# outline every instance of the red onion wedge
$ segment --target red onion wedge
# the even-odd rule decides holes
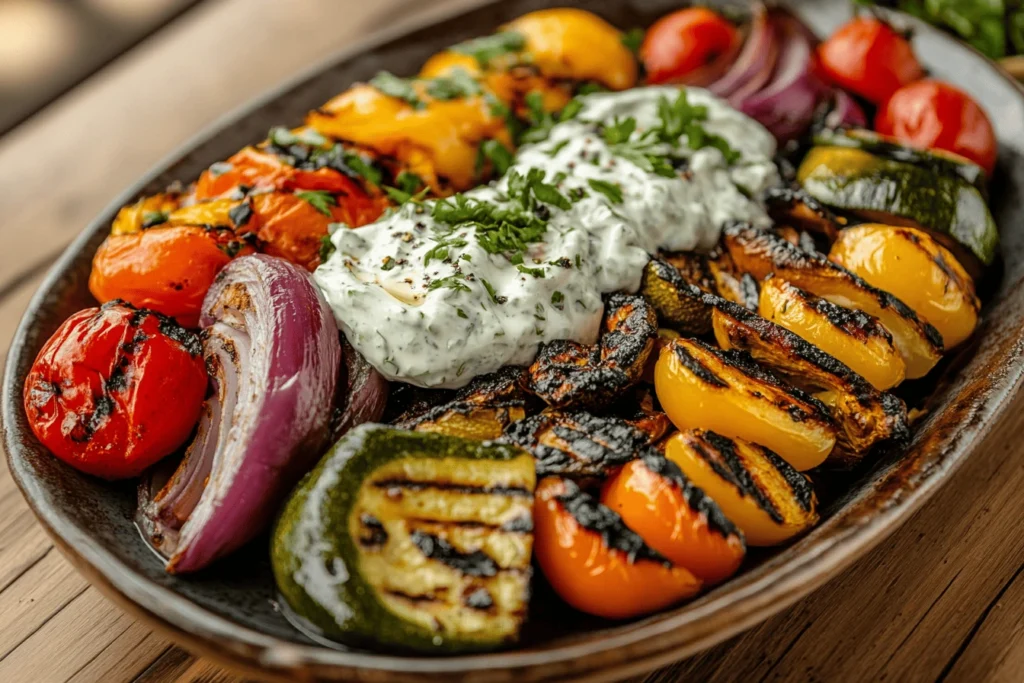
[[[760,88],[770,77],[773,70],[777,47],[773,29],[770,24],[768,12],[763,4],[757,3],[753,8],[753,15],[748,36],[738,56],[728,71],[718,80],[708,86],[709,91],[723,98],[728,98],[741,89],[752,92]]]
[[[342,368],[343,380],[339,379],[335,406],[330,425],[332,443],[354,427],[367,422],[378,422],[384,413],[389,393],[389,385],[386,379],[370,365],[360,353],[354,349],[342,335],[340,339],[344,361]]]
[[[781,143],[798,137],[808,129],[818,103],[827,97],[831,90],[814,75],[814,48],[813,37],[798,19],[783,10],[773,9],[770,13],[770,21],[781,49],[770,83],[758,91],[750,94],[737,92],[730,98],[730,102],[744,113],[757,120],[776,136]]]
[[[829,129],[844,128],[866,128],[868,124],[864,111],[854,98],[845,91],[837,89],[834,93],[823,121],[824,126]]]
[[[342,353],[332,312],[305,272],[281,259],[262,254],[235,259],[221,272],[205,297],[200,325],[204,328],[204,351],[211,377],[211,389],[194,439],[177,469],[161,487],[158,473],[140,486],[138,519],[141,529],[167,560],[167,572],[184,573],[199,570],[240,547],[264,529],[276,511],[278,502],[316,462],[329,436],[329,424]]]

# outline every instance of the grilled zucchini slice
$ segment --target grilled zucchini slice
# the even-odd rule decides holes
[[[878,390],[888,390],[905,380],[906,366],[902,356],[894,344],[892,336],[877,319],[863,312],[843,307],[811,294],[772,274],[762,282],[759,310],[761,316],[800,336],[818,348],[839,360],[868,381]]]
[[[956,176],[944,175],[912,164],[884,159],[859,149],[831,146],[812,147],[798,170],[798,180],[809,194],[828,206],[841,210],[856,212],[872,220],[888,223],[902,223],[924,228],[947,236],[962,245],[984,265],[993,264],[999,249],[998,229],[982,194],[977,188]]]
[[[720,300],[714,303],[713,326],[716,339],[722,348],[747,351],[757,361],[805,391],[825,390],[817,396],[828,406],[838,426],[837,442],[826,462],[831,465],[845,467],[855,464],[876,445],[886,442],[903,444],[910,436],[905,406],[896,396],[878,391],[860,376],[834,358],[795,334],[735,304]]]
[[[487,649],[515,641],[527,610],[531,569],[532,512],[535,471],[531,455],[509,444],[489,444],[436,434],[416,433],[373,424],[357,427],[339,441],[291,495],[275,526],[272,539],[272,563],[277,586],[292,612],[306,624],[331,639],[354,644],[374,643],[408,650],[446,652]]]
[[[872,286],[851,272],[831,262],[823,255],[809,253],[791,244],[778,235],[743,224],[732,224],[723,230],[723,243],[737,266],[762,280],[772,273],[804,290],[841,306],[862,311],[877,318],[890,333],[905,362],[907,378],[914,379],[925,376],[939,360],[943,352],[942,338],[936,329],[918,317],[911,308],[891,294]]]
[[[829,253],[830,260],[846,268],[874,286],[890,292],[908,304],[916,313],[935,327],[942,337],[945,348],[955,348],[972,334],[978,323],[980,306],[971,277],[952,254],[928,233],[917,229],[865,223],[843,231]]]
[[[743,532],[748,546],[771,546],[781,544],[815,525],[818,520],[816,496],[809,480],[771,450],[740,439],[729,439],[714,432],[702,430],[688,430],[675,434],[666,441],[665,456],[677,465],[686,477],[715,501],[724,514]]]
[[[778,225],[789,226],[799,231],[816,235],[826,244],[831,244],[835,239],[839,230],[846,223],[846,219],[838,217],[823,204],[803,190],[786,187],[774,187],[764,191],[763,200],[770,217]]]
[[[667,414],[678,429],[707,428],[731,437],[743,438],[766,446],[778,453],[797,469],[802,471],[818,466],[826,459],[836,442],[836,426],[825,405],[804,392],[783,382],[759,366],[745,352],[720,350],[698,340],[680,338],[673,341],[662,350],[655,371],[655,385],[658,399]]]
[[[706,255],[694,252],[670,252],[661,254],[660,259],[664,262],[677,268],[684,280],[706,292],[718,295],[756,311],[758,298],[758,283],[750,274],[737,271],[728,254],[721,250],[717,249]]]
[[[975,187],[985,196],[987,192],[986,173],[981,167],[965,158],[953,153],[941,150],[926,150],[904,146],[894,139],[869,130],[859,129],[822,129],[813,136],[814,145],[854,148],[884,159],[911,164],[938,174],[957,177]]]
[[[701,302],[702,291],[699,287],[686,281],[678,269],[666,262],[658,259],[652,259],[645,267],[640,291],[651,302],[661,324],[687,335],[701,335],[709,332],[711,323],[709,309]]]

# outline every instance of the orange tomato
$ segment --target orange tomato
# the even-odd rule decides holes
[[[122,299],[139,308],[147,308],[172,317],[185,327],[197,327],[203,299],[218,272],[231,259],[217,232],[194,226],[158,226],[137,232],[108,236],[94,256],[89,283],[90,292],[101,302]]]
[[[732,23],[712,10],[702,7],[694,7],[676,11],[661,18],[648,29],[640,49],[640,55],[647,73],[647,81],[652,84],[673,83],[685,83],[695,85],[706,85],[716,71],[715,66],[734,55],[740,43],[740,33]]]
[[[627,526],[639,534],[647,544],[678,566],[685,568],[698,578],[709,584],[719,583],[736,572],[745,555],[744,539],[711,498],[687,480],[676,464],[660,455],[652,454],[630,462],[605,483],[601,498],[602,503],[620,515]]]
[[[970,95],[947,83],[930,79],[916,82],[899,89],[878,109],[874,126],[878,132],[915,147],[947,151],[976,163],[991,175],[995,167],[998,145],[991,122],[984,111]]]
[[[595,501],[570,480],[548,476],[537,486],[534,513],[534,549],[537,560],[547,580],[565,602],[583,612],[611,619],[624,619],[653,612],[696,594],[701,589],[701,581],[685,568],[679,567],[653,552],[635,532],[631,531],[613,511]]]
[[[842,26],[818,47],[818,56],[822,73],[835,84],[867,99],[875,104],[881,104],[900,87],[922,78],[925,74],[907,38],[895,30],[888,24],[874,17],[858,17]]]

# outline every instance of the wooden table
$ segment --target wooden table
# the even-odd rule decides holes
[[[269,0],[220,0],[201,5],[0,141],[0,352],[4,353],[19,316],[50,263],[64,246],[111,198],[162,157],[217,116],[344,45],[345,40],[421,11],[423,4],[403,1],[308,0],[286,3]],[[1024,414],[1020,407],[944,490],[888,541],[816,593],[762,625],[699,656],[650,675],[649,682],[709,679],[715,681],[1024,680],[1024,524],[1024,447],[1019,446]],[[54,548],[22,500],[4,466],[0,464],[0,682],[9,683],[156,681],[238,681],[238,677],[177,647],[118,609],[85,582]]]

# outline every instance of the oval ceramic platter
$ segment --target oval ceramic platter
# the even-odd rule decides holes
[[[499,24],[542,6],[586,3],[513,0],[484,6],[398,35],[394,32],[349,49],[320,68],[226,118],[111,204],[63,254],[30,304],[10,349],[3,386],[3,421],[10,471],[40,520],[62,550],[91,581],[126,608],[153,623],[188,648],[263,677],[340,680],[405,681],[614,679],[640,673],[710,646],[770,616],[816,588],[885,538],[957,470],[1010,405],[1020,387],[1024,364],[1024,214],[1024,90],[984,58],[936,31],[906,19],[916,29],[915,48],[933,74],[958,84],[980,101],[993,120],[1001,145],[993,208],[1003,239],[1004,273],[990,296],[976,344],[948,369],[908,451],[880,456],[825,506],[822,524],[798,542],[772,554],[753,557],[744,573],[688,604],[622,625],[598,621],[560,609],[554,614],[532,615],[532,628],[518,649],[490,654],[439,658],[409,657],[324,646],[298,633],[278,611],[264,539],[200,575],[183,579],[166,574],[133,525],[134,485],[110,485],[76,472],[48,454],[31,434],[21,407],[22,384],[39,347],[69,314],[94,304],[86,286],[91,259],[118,207],[141,194],[157,191],[174,179],[195,177],[211,163],[262,137],[271,125],[300,121],[305,112],[351,84],[384,69],[400,74],[414,73],[428,56],[449,44],[492,31]],[[619,27],[643,26],[679,5],[678,0],[610,0],[590,7]],[[792,6],[819,35],[826,35],[850,16],[848,0],[791,2]]]

